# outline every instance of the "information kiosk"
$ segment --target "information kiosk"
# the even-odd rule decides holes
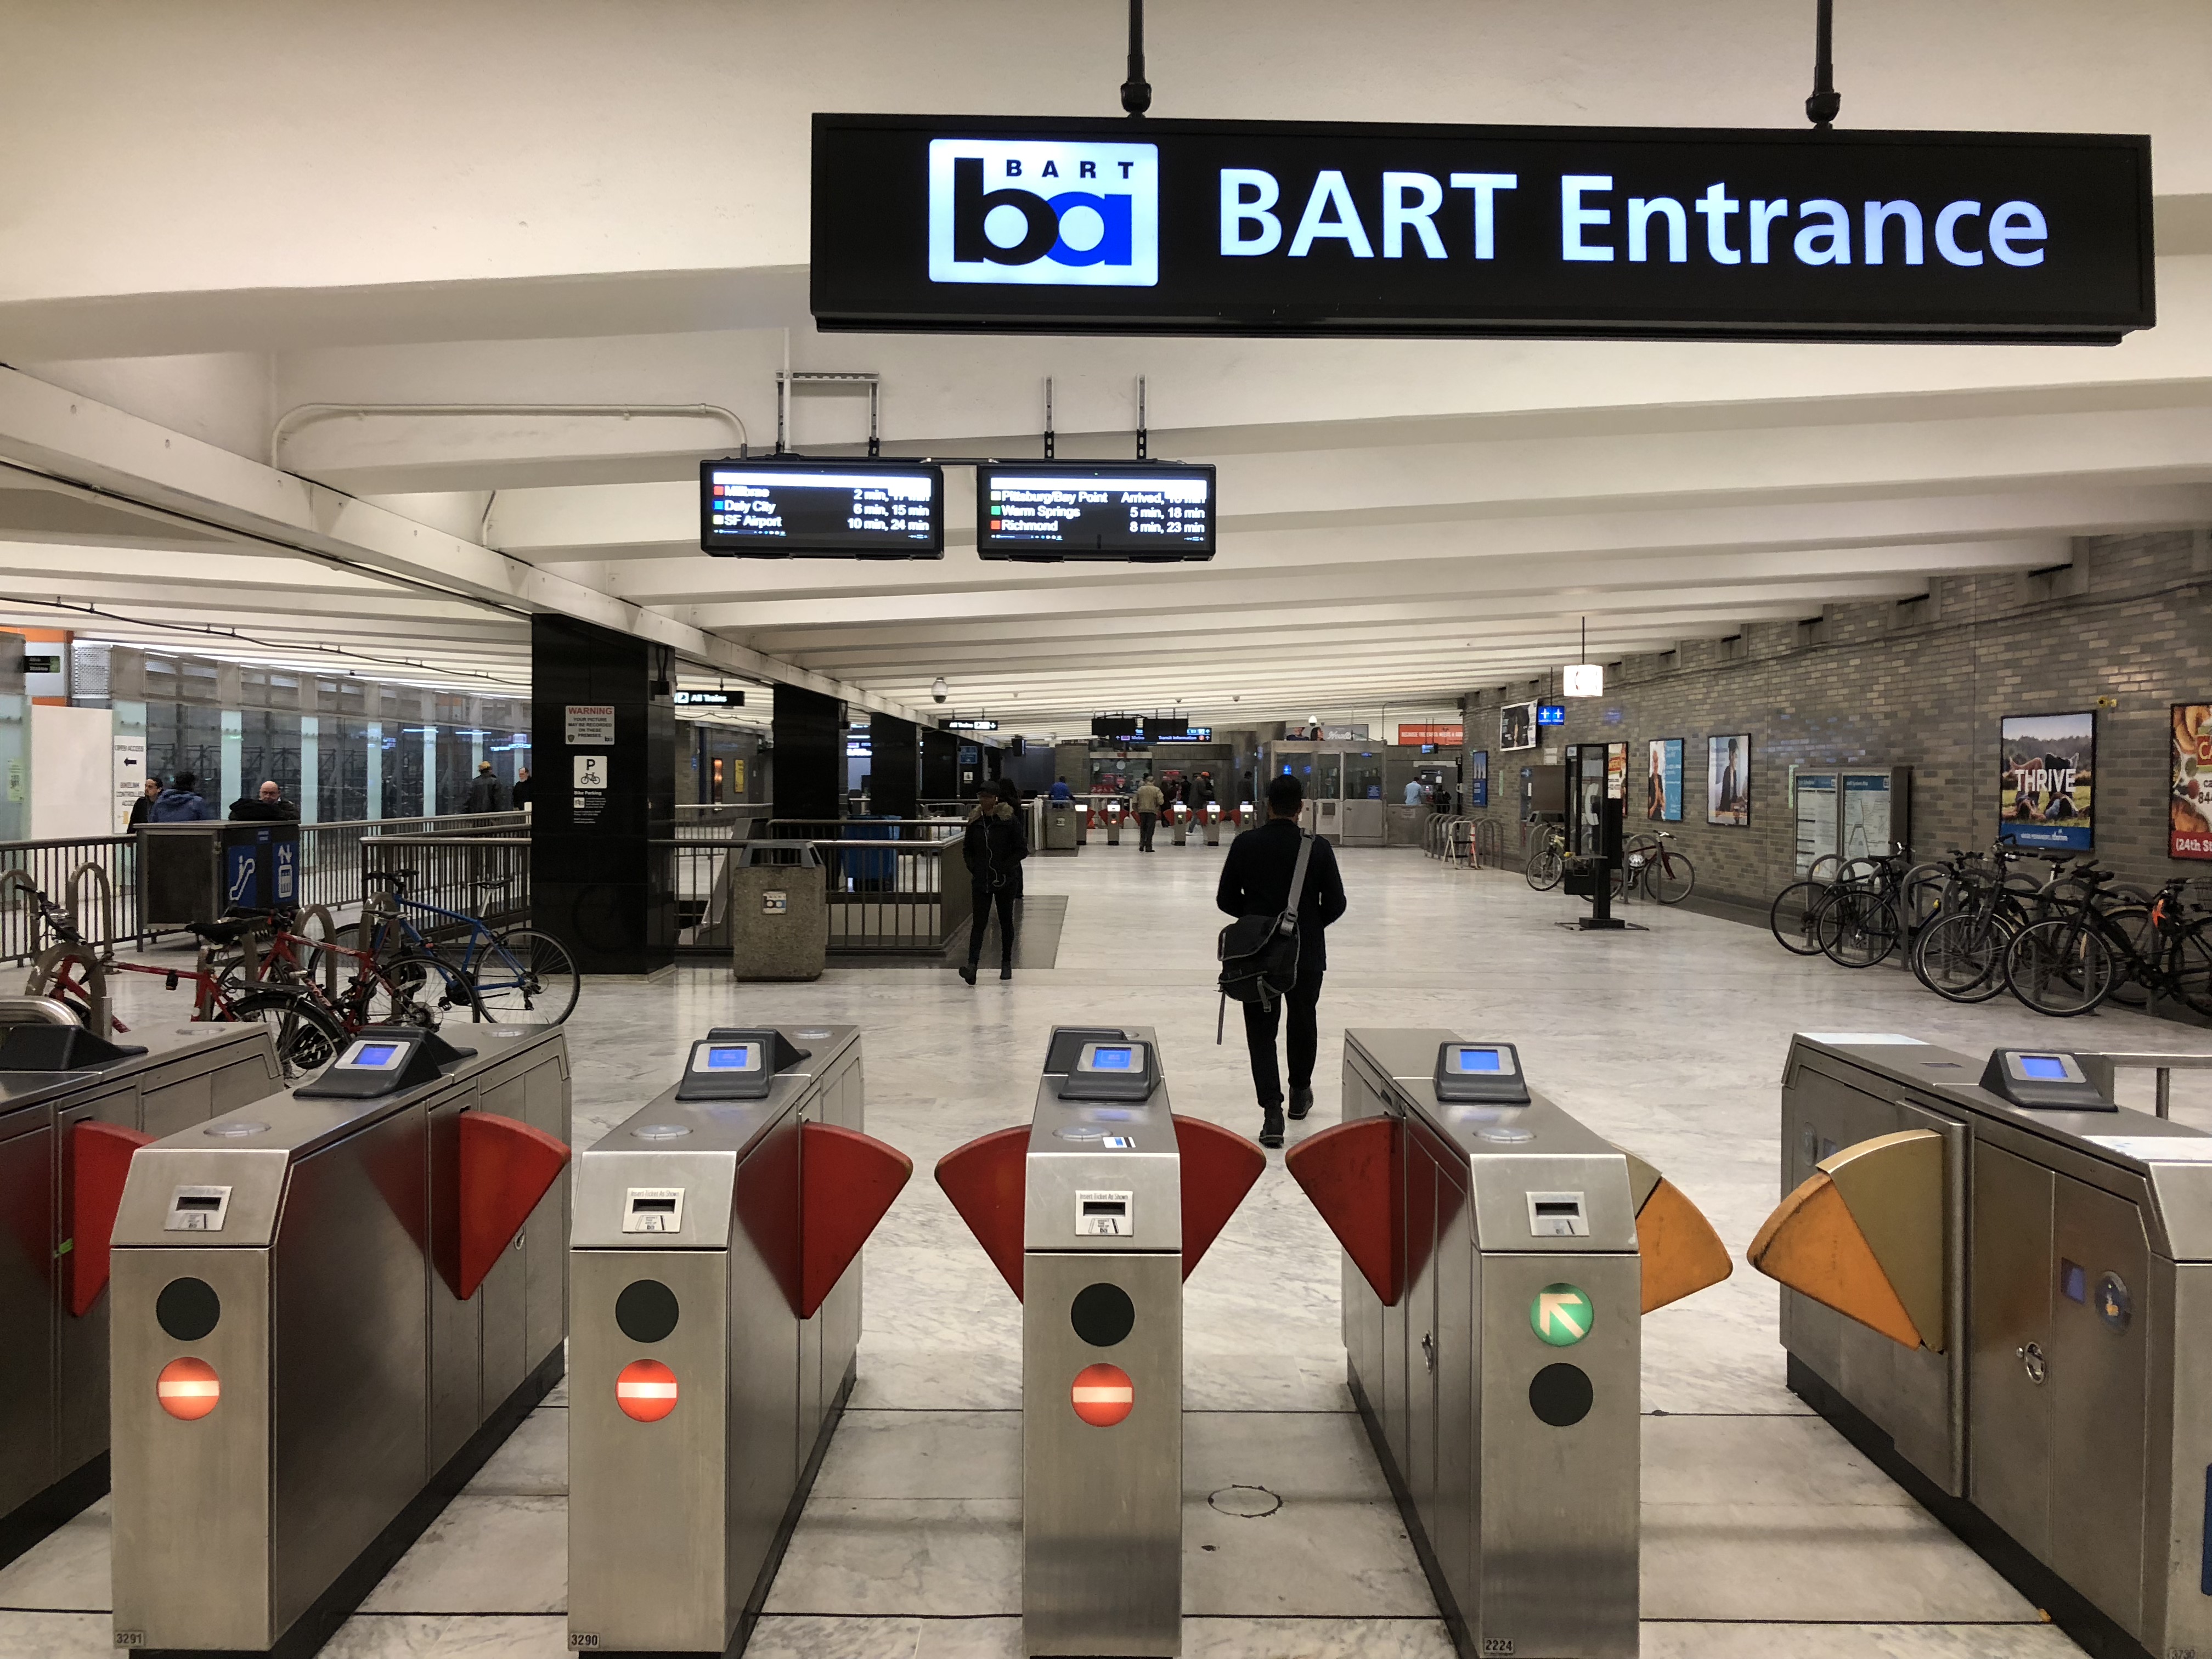
[[[1345,1247],[1343,1317],[1350,1386],[1459,1650],[1471,1658],[1512,1653],[1569,1659],[1633,1659],[1638,1650],[1641,1316],[1729,1276],[1729,1255],[1701,1213],[1650,1165],[1611,1145],[1528,1085],[1515,1046],[1431,1030],[1352,1030],[1346,1034],[1342,1122],[1294,1146],[1286,1164]]]
[[[970,1141],[939,1160],[937,1179],[1024,1306],[1024,1618],[1026,1655],[1174,1656],[1180,1652],[1182,1601],[1182,1286],[1266,1165],[1257,1145],[1206,1121],[1173,1115],[1152,1028],[1061,1027],[1052,1031],[1031,1122]]]
[[[912,1172],[905,1155],[866,1134],[860,1040],[855,1026],[828,1024],[714,1030],[692,1044],[680,1082],[580,1156],[577,1177],[570,1409],[569,1646],[587,1653],[736,1653],[744,1645],[853,1383],[862,1316],[859,1251]]]
[[[255,1023],[192,1024],[155,1028],[109,1042],[84,1030],[58,1004],[39,999],[0,999],[0,1209],[17,1248],[0,1252],[0,1556],[9,1561],[105,1492],[108,1488],[109,1241],[131,1155],[145,1142],[277,1091],[282,1073],[270,1028]]]
[[[113,1232],[113,1639],[118,1649],[313,1653],[562,1373],[570,1081],[562,1027],[448,1026],[463,1047],[411,1025],[364,1030],[313,1082],[165,1136],[131,1159]]]
[[[2111,1073],[2102,1057],[2048,1050],[1999,1050],[1982,1060],[1893,1034],[1797,1034],[1785,1064],[1781,1097],[1783,1200],[1749,1249],[1751,1264],[1783,1284],[1781,1328],[1790,1386],[2093,1653],[2212,1654],[2212,1134],[2115,1105],[2093,1078]]]

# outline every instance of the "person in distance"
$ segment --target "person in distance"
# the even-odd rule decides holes
[[[1148,773],[1143,782],[1134,793],[1133,805],[1139,822],[1140,836],[1139,851],[1146,853],[1153,851],[1153,837],[1164,803],[1164,793]]]
[[[300,816],[297,805],[283,798],[280,787],[274,780],[262,781],[255,796],[242,797],[232,803],[228,810],[229,820],[233,822],[296,822]]]
[[[974,884],[968,962],[960,970],[963,981],[975,985],[985,931],[994,907],[999,919],[1002,955],[1000,980],[1012,979],[1018,904],[1022,896],[1022,862],[1028,852],[1023,820],[1012,801],[1012,786],[994,781],[979,785],[977,807],[966,823],[962,854]]]
[[[1266,1011],[1255,1002],[1243,1005],[1250,1068],[1263,1120],[1259,1140],[1263,1146],[1279,1147],[1285,1139],[1285,1095],[1276,1054],[1276,1040],[1285,1003],[1288,1006],[1287,1057],[1290,1077],[1288,1117],[1303,1120],[1313,1107],[1312,1076],[1317,1055],[1317,1006],[1327,964],[1325,929],[1346,913],[1348,902],[1332,848],[1327,841],[1315,836],[1297,912],[1297,977],[1289,994]],[[1217,889],[1217,908],[1232,917],[1278,915],[1286,908],[1303,835],[1298,822],[1304,802],[1303,787],[1295,775],[1279,775],[1268,781],[1265,793],[1268,822],[1231,842]]]

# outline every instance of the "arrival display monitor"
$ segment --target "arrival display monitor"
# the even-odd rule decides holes
[[[803,556],[885,558],[942,557],[944,479],[940,468],[852,462],[817,462],[772,458],[756,460],[703,462],[701,468],[701,548],[711,555],[774,557]]]
[[[988,560],[1205,561],[1214,556],[1214,468],[1206,465],[1067,465],[1050,463],[1018,466],[987,466],[977,468],[978,555]]]

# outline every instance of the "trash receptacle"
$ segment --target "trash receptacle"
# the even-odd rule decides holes
[[[734,848],[730,882],[729,921],[733,976],[742,980],[811,980],[820,977],[825,966],[828,936],[827,898],[820,858],[811,842],[756,840]]]
[[[298,904],[298,826],[295,822],[210,822],[143,825],[139,831],[140,916],[150,931],[213,920],[232,908],[267,909]]]
[[[1047,801],[1045,815],[1045,851],[1073,853],[1079,846],[1079,823],[1078,805],[1073,801]]]

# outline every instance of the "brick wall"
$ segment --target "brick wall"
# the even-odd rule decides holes
[[[1470,749],[1490,749],[1491,817],[1501,819],[1509,860],[1520,846],[1518,768],[1532,761],[1561,761],[1567,744],[1629,743],[1627,823],[1642,827],[1647,739],[1683,738],[1683,822],[1670,825],[1696,863],[1700,894],[1763,905],[1795,875],[1796,829],[1787,794],[1790,767],[1864,763],[1912,766],[1911,838],[1917,854],[1940,857],[1948,847],[1986,845],[1996,834],[2000,720],[2008,715],[2096,708],[2095,839],[2099,860],[2128,879],[2153,884],[2179,872],[2212,875],[2212,864],[2178,863],[2166,857],[2169,703],[2212,700],[2212,536],[2188,532],[2077,539],[2073,565],[2052,572],[1936,579],[1923,599],[1829,607],[1819,618],[1747,624],[1736,641],[1685,641],[1676,652],[1608,663],[1604,698],[1568,702],[1566,726],[1546,729],[1542,750],[1504,754],[1496,745],[1498,707],[1543,694],[1546,681],[1472,690],[1463,701]],[[1745,732],[1753,736],[1752,825],[1736,829],[1705,823],[1708,736]]]

